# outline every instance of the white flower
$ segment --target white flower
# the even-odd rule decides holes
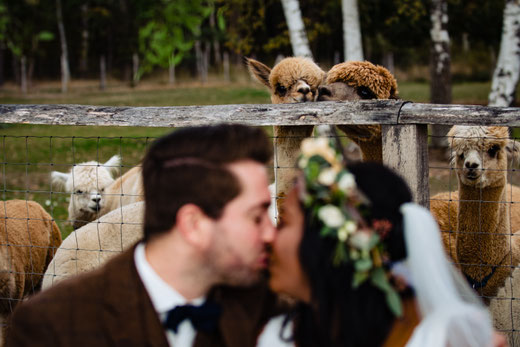
[[[338,186],[343,192],[348,193],[353,189],[356,187],[355,179],[352,173],[346,173],[341,176],[341,177],[338,183]]]
[[[342,226],[345,221],[345,217],[339,208],[333,205],[329,204],[321,207],[318,212],[318,217],[323,221],[325,225],[331,228],[338,228]]]
[[[331,167],[322,170],[317,179],[319,183],[323,185],[328,186],[332,185],[335,182],[336,178],[336,170],[335,170]]]
[[[354,222],[348,219],[338,231],[338,238],[341,242],[345,242],[350,234],[354,233],[357,229],[357,224]]]
[[[46,206],[50,206],[51,205],[51,201],[50,200],[46,200],[45,203]]]
[[[319,155],[321,156],[330,163],[334,163],[336,161],[334,149],[329,145],[329,140],[325,138],[307,138],[302,141],[301,146],[301,151],[303,155],[308,158],[312,157],[314,155]]]
[[[304,168],[307,166],[308,162],[308,157],[303,156],[299,159],[298,163],[298,167],[303,169]]]
[[[357,232],[353,234],[351,238],[349,240],[352,246],[360,250],[367,250],[370,244],[371,237],[370,233],[360,231],[362,232]]]

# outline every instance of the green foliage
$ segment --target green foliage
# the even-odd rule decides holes
[[[164,68],[177,65],[182,61],[184,54],[191,49],[196,39],[201,33],[201,26],[205,18],[209,16],[211,12],[211,7],[201,0],[163,0],[157,7],[151,10],[151,14],[147,23],[139,29],[139,49],[144,58],[138,77],[140,77],[143,73],[151,71],[154,67],[159,66]]]

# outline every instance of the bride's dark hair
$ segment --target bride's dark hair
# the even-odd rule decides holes
[[[367,281],[355,290],[352,286],[353,272],[352,264],[333,265],[332,259],[337,243],[337,239],[320,236],[321,224],[319,220],[312,220],[310,212],[304,209],[305,225],[299,252],[301,265],[309,280],[311,288],[311,304],[299,304],[294,311],[294,339],[298,347],[315,346],[381,346],[389,332],[395,317],[388,307],[384,292],[372,285]],[[389,220],[393,227],[384,241],[391,261],[396,261],[406,258],[406,253],[402,226],[403,222],[399,209],[402,204],[412,200],[412,195],[405,181],[390,169],[379,163],[353,163],[347,168],[355,177],[357,187],[372,203],[367,207],[368,215],[364,216],[369,226],[373,220]]]

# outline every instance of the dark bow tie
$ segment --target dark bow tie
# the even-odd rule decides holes
[[[189,319],[194,327],[197,331],[212,332],[217,328],[219,317],[221,313],[221,307],[215,303],[206,301],[205,303],[199,306],[189,305],[176,306],[176,307],[168,312],[166,321],[164,322],[164,326],[169,329],[173,330],[176,334],[177,332],[179,324],[186,319]]]

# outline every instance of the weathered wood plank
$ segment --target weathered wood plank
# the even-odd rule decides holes
[[[89,125],[167,127],[212,124],[223,122],[238,123],[261,126],[270,125],[351,124],[371,124],[384,123],[395,124],[399,108],[402,102],[393,100],[381,100],[368,102],[330,102],[275,105],[269,104],[257,104],[198,106],[154,107],[117,107],[70,105],[0,105],[0,123],[19,123],[65,125]]]
[[[520,126],[520,108],[512,107],[490,107],[475,105],[448,105],[408,103],[398,110],[404,101],[388,100],[377,100],[375,101],[341,102],[327,102],[277,105],[265,104],[221,105],[211,106],[142,107],[118,107],[71,105],[0,105],[0,123],[21,123],[67,125],[91,125],[165,127],[213,124],[221,122],[241,123],[253,125],[368,124],[440,124],[495,125]]]
[[[492,107],[477,105],[454,105],[407,103],[402,107],[399,118],[398,124],[430,124],[459,125],[478,125],[489,126],[493,125],[500,126],[520,126],[520,108],[516,107]]]
[[[429,170],[428,161],[427,138],[427,125],[382,125],[383,158],[383,162],[400,173],[410,186],[416,203],[429,208],[429,187],[428,176]]]

